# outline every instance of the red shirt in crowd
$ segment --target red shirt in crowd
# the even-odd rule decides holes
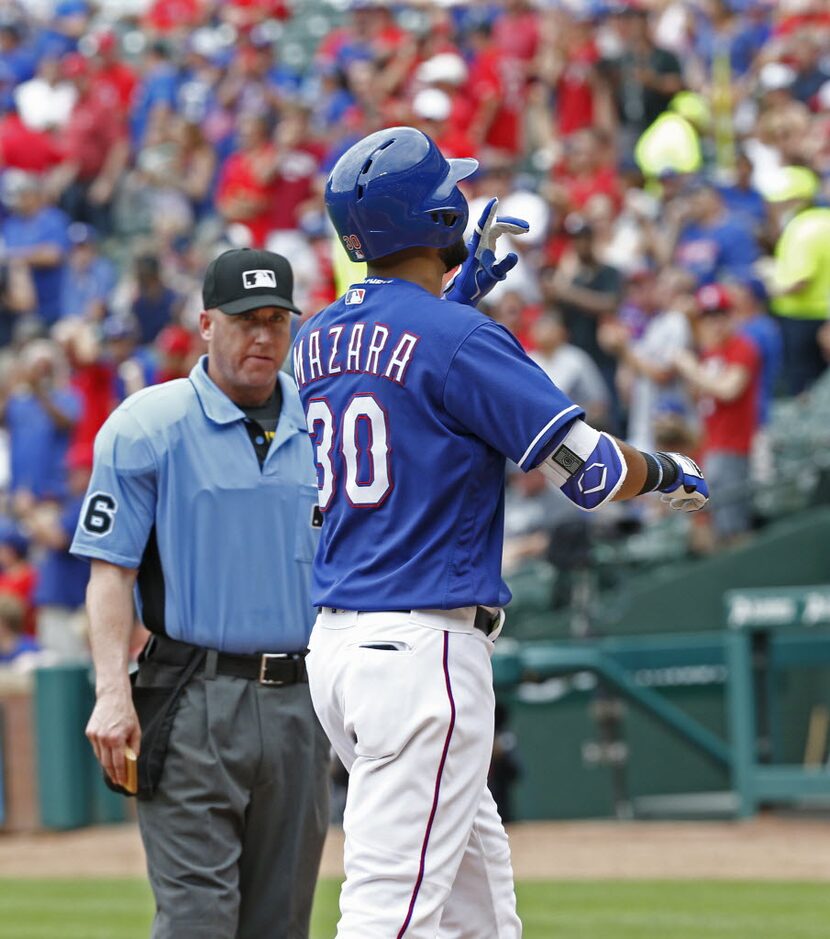
[[[112,90],[119,105],[123,109],[129,109],[138,80],[134,70],[122,62],[115,61],[103,63],[92,77],[93,87],[98,91]]]
[[[78,179],[83,182],[93,181],[101,171],[113,146],[126,138],[126,132],[115,89],[109,85],[96,83],[85,95],[76,101],[68,121],[60,136],[65,160],[79,165]]]
[[[299,209],[312,196],[313,186],[322,154],[303,147],[284,153],[280,162],[280,170],[270,183],[274,194],[269,215],[269,230],[293,230],[299,227]]]
[[[830,11],[822,10],[819,4],[814,4],[815,9],[807,9],[803,12],[796,12],[790,15],[785,15],[775,26],[773,32],[776,37],[791,35],[795,32],[807,29],[820,31],[830,27]]]
[[[451,95],[451,109],[450,116],[448,120],[451,126],[462,132],[467,133],[474,118],[476,113],[476,104],[470,92],[467,88],[462,88]]]
[[[37,572],[33,565],[27,562],[22,562],[16,566],[15,570],[0,571],[0,593],[10,593],[17,597],[24,604],[25,608],[23,631],[25,635],[32,636],[36,635],[35,609],[33,600],[35,587],[37,582]]]
[[[224,4],[244,12],[248,21],[252,23],[266,19],[276,19],[283,20],[289,18],[290,13],[284,0],[224,0]]]
[[[73,371],[70,381],[72,388],[76,390],[82,401],[81,415],[73,430],[70,452],[72,459],[89,462],[91,466],[94,441],[98,431],[117,404],[113,390],[114,375],[112,367],[107,363],[97,362],[77,367]]]
[[[499,17],[493,26],[492,35],[495,46],[507,57],[529,62],[535,57],[539,44],[539,19],[537,11],[530,10],[514,15],[506,15]]]
[[[240,151],[229,156],[222,168],[216,194],[216,202],[229,222],[244,224],[251,231],[252,247],[263,248],[266,237],[273,227],[275,189],[273,183],[263,181],[254,163],[258,159],[269,159],[274,146],[268,143],[265,149],[260,149],[256,154]],[[236,199],[250,200],[259,207],[253,213],[236,216],[226,203]]]
[[[706,453],[719,452],[748,455],[757,426],[760,360],[756,346],[744,336],[732,335],[720,347],[706,351],[700,356],[707,369],[713,372],[721,371],[730,365],[740,365],[750,373],[750,380],[741,395],[733,401],[719,401],[712,398],[701,399],[701,410],[704,422],[704,449]]]
[[[433,138],[443,155],[450,158],[464,158],[476,155],[476,148],[464,130],[455,125],[450,117],[443,132]]]
[[[47,171],[59,163],[62,158],[60,149],[48,133],[33,130],[27,127],[18,114],[8,113],[0,119],[0,167],[11,167],[31,172],[40,173]]]
[[[615,169],[609,166],[600,166],[592,174],[568,175],[567,170],[563,168],[554,171],[553,177],[555,182],[562,186],[566,191],[569,202],[569,211],[582,211],[593,197],[600,195],[608,197],[614,206],[615,212],[619,210],[621,203],[619,182]]]
[[[593,125],[594,119],[594,68],[599,58],[595,43],[591,39],[580,47],[570,50],[568,59],[556,84],[556,113],[560,133],[566,136]]]
[[[533,339],[533,329],[534,323],[538,320],[542,312],[540,305],[530,304],[523,307],[515,326],[514,335],[526,352],[535,351],[535,343]]]
[[[145,23],[151,28],[160,32],[167,32],[190,25],[195,25],[199,17],[201,4],[199,0],[156,0],[152,4],[145,17]]]
[[[471,65],[469,71],[468,87],[475,102],[477,112],[494,100],[500,103],[486,132],[484,141],[485,145],[514,154],[519,154],[522,144],[523,111],[525,100],[525,74],[524,63],[517,59],[508,57],[495,47],[482,51]]]

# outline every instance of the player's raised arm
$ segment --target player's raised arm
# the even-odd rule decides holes
[[[611,501],[624,501],[654,491],[663,492],[663,499],[674,509],[690,512],[700,510],[709,499],[708,488],[700,469],[694,461],[679,453],[645,453],[577,419],[572,424],[567,436],[540,466],[578,507],[592,511]],[[444,298],[475,307],[498,282],[503,280],[518,261],[517,255],[511,252],[498,262],[495,255],[496,244],[502,234],[520,235],[528,231],[528,223],[522,219],[497,216],[498,200],[494,198],[487,203],[467,245],[468,255],[444,289]]]
[[[529,232],[529,224],[525,220],[510,216],[498,217],[498,198],[491,198],[486,205],[467,243],[468,256],[443,289],[443,298],[475,307],[499,282],[503,281],[518,262],[518,255],[511,251],[497,262],[495,253],[498,240],[503,234],[520,235]]]
[[[662,499],[676,510],[691,512],[701,509],[709,499],[708,487],[700,469],[694,461],[682,454],[661,452],[651,453],[642,452],[604,432],[598,431],[579,418],[572,422],[539,467],[576,506],[591,512],[612,501],[622,501],[655,491],[663,494]]]

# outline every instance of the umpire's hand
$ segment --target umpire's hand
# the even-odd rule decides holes
[[[141,732],[136,712],[132,702],[129,683],[125,680],[125,687],[98,693],[96,703],[86,728],[86,735],[93,747],[96,757],[104,770],[113,782],[124,787],[127,783],[125,747],[130,747],[137,756],[140,750]]]
[[[86,734],[103,769],[112,781],[124,787],[126,782],[125,747],[129,746],[138,756],[141,740],[140,725],[133,705],[131,686],[128,673],[129,642],[134,620],[134,590],[138,569],[127,568],[97,559],[92,559],[87,593],[87,608],[90,624],[90,639],[96,675],[96,703],[86,729]]]

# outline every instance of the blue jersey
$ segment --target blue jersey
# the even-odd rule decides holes
[[[526,355],[509,331],[471,307],[442,300],[409,281],[369,278],[302,326],[293,348],[294,371],[315,453],[320,504],[325,520],[313,571],[312,600],[317,605],[354,610],[397,610],[506,604],[511,596],[501,577],[505,456],[526,470],[540,463],[567,430],[572,421],[583,414]]]
[[[54,605],[75,609],[83,606],[89,574],[89,565],[82,560],[72,556],[65,548],[49,548],[41,556],[37,565],[37,582],[33,599],[36,605]],[[83,501],[80,497],[70,496],[62,505],[59,520],[60,528],[67,539],[72,538],[80,515]]]
[[[48,325],[55,323],[61,316],[61,295],[65,267],[63,259],[69,248],[68,229],[70,222],[67,214],[52,206],[47,206],[30,216],[13,215],[6,219],[1,230],[7,253],[11,257],[27,254],[31,248],[50,246],[57,247],[62,255],[58,264],[46,266],[32,266],[32,278],[37,300],[37,315]]]
[[[675,258],[676,262],[695,276],[701,284],[713,283],[718,277],[728,273],[739,274],[748,270],[760,255],[760,249],[753,233],[738,213],[729,213],[725,220],[708,225],[694,223],[687,226],[681,231],[677,244]]]
[[[10,491],[27,489],[40,499],[60,497],[65,494],[66,484],[65,462],[71,440],[71,431],[58,427],[41,402],[29,390],[12,392],[7,402],[6,422],[10,435]],[[83,404],[78,392],[70,388],[51,390],[50,395],[52,405],[75,423],[82,415]]]
[[[294,652],[305,648],[315,614],[309,599],[311,565],[320,525],[309,442],[296,390],[288,376],[280,375],[283,401],[276,434],[261,468],[249,437],[245,415],[209,378],[203,356],[189,376],[132,394],[108,419],[96,437],[93,475],[71,550],[77,556],[100,559],[122,567],[138,569],[138,602],[145,625],[151,630],[205,647],[233,653]]]

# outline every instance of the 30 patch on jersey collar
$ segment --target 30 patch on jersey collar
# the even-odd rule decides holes
[[[365,295],[365,288],[351,288],[347,293],[345,301],[346,305],[355,305],[363,303]]]

